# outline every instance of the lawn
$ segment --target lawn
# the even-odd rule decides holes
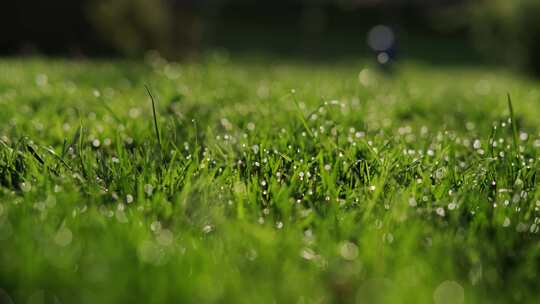
[[[515,303],[536,303],[540,286],[540,193],[535,176],[540,170],[540,82],[490,67],[436,65],[410,61],[400,62],[391,73],[381,71],[366,60],[354,59],[332,62],[264,58],[238,59],[217,52],[192,63],[173,64],[151,54],[144,62],[102,60],[0,59],[0,303]],[[155,114],[145,85],[154,98]]]

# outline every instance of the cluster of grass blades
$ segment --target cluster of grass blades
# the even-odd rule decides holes
[[[426,117],[404,115],[407,105],[393,105],[378,113],[353,98],[332,99],[278,86],[285,79],[276,80],[276,93],[267,93],[268,85],[263,82],[255,92],[261,104],[278,106],[281,111],[269,112],[246,103],[235,104],[237,98],[245,98],[245,75],[226,63],[182,69],[184,81],[192,86],[182,97],[158,81],[155,91],[140,85],[125,90],[135,101],[146,93],[149,99],[143,110],[122,111],[130,101],[112,90],[94,94],[104,111],[81,109],[72,116],[57,116],[61,128],[40,129],[37,121],[32,125],[1,123],[0,166],[0,299],[9,297],[16,303],[28,301],[71,303],[165,302],[362,303],[453,303],[510,302],[535,303],[539,265],[540,193],[537,187],[540,139],[534,134],[538,127],[507,97],[506,109],[482,119],[483,111],[472,109],[460,125],[438,125]],[[334,80],[335,94],[360,96],[368,100],[392,100],[391,96],[378,96],[385,88],[364,87],[360,93]],[[210,81],[228,81],[227,87],[193,101],[201,75]],[[409,91],[397,91],[419,113],[437,110],[417,102]],[[298,76],[289,80],[292,84],[311,77],[299,67]],[[159,75],[169,75],[174,67],[158,66]],[[167,101],[158,104],[156,92]],[[205,105],[204,97],[213,101]]]

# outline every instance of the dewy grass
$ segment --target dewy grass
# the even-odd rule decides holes
[[[540,153],[538,82],[495,70],[432,67],[412,62],[401,63],[393,76],[384,76],[364,62],[307,65],[303,62],[243,61],[216,54],[195,63],[175,64],[156,57],[144,63],[114,61],[0,60],[0,268],[0,300],[9,303],[213,303],[534,303],[538,300],[540,260],[540,193],[537,186]],[[153,83],[152,91],[160,96],[160,103],[149,102],[144,89],[145,83]]]

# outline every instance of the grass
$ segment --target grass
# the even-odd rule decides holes
[[[0,59],[0,299],[17,303],[395,303],[535,303],[538,295],[540,263],[540,194],[536,178],[540,168],[539,83],[494,68],[439,67],[403,61],[391,75],[382,74],[363,60],[322,64],[265,60],[237,60],[216,52],[197,63],[174,64],[152,55],[144,62]]]

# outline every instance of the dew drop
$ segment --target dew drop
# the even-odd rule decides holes
[[[340,254],[343,259],[351,261],[356,259],[358,257],[358,253],[359,253],[357,245],[351,242],[346,242],[342,243],[339,249]]]
[[[462,286],[458,283],[454,281],[445,281],[439,285],[435,290],[433,296],[435,304],[460,304],[464,303],[464,290]]]
[[[73,236],[71,230],[66,227],[61,227],[57,232],[54,238],[54,242],[58,245],[62,247],[64,247],[68,245],[72,242]]]

